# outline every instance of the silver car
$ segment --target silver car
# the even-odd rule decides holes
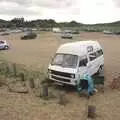
[[[9,45],[6,40],[0,40],[0,50],[8,50],[9,49]]]
[[[73,37],[71,33],[63,33],[61,37],[65,39],[67,38],[68,39],[72,39]]]

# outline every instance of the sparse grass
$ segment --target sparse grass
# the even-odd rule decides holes
[[[3,76],[5,79],[9,78],[8,84],[13,84],[14,88],[16,86],[18,82],[20,82],[22,86],[20,86],[20,89],[16,87],[15,89],[11,88],[9,88],[14,90],[11,90],[15,92],[15,91],[19,92],[19,89],[21,94],[22,92],[20,91],[24,90],[23,87],[25,88],[26,87],[31,94],[31,92],[33,89],[36,89],[37,95],[38,96],[43,98],[47,100],[51,99],[52,98],[56,98],[56,97],[53,92],[54,91],[49,91],[49,87],[51,84],[44,74],[38,71],[36,71],[28,70],[23,67],[23,68],[19,65],[15,63],[12,63],[4,61],[0,61],[0,76]],[[0,79],[0,86],[4,85],[5,83],[6,82],[2,79]],[[14,80],[11,80],[12,79]]]
[[[16,84],[17,81],[20,81],[24,87],[27,80],[29,83],[29,85],[25,86],[31,88],[32,90],[35,86],[35,88],[39,88],[40,79],[41,81],[44,80],[44,74],[41,73],[37,71],[32,71],[32,70],[30,71],[26,69],[23,67],[23,68],[19,65],[15,64],[17,63],[12,63],[4,61],[0,61],[0,76],[4,76],[7,80],[8,77],[9,79],[8,83],[10,84],[12,83]],[[0,85],[4,84],[2,79],[1,81],[0,79]],[[36,82],[38,79],[39,81],[36,83]],[[14,81],[12,80],[10,79],[14,79]],[[41,77],[42,75],[42,79]],[[36,87],[37,86],[39,87]]]
[[[0,87],[1,87],[6,84],[6,81],[4,77],[2,76],[0,76]]]
[[[61,92],[59,94],[59,99],[58,104],[63,105],[65,105],[69,103],[68,99],[66,98],[65,93]]]
[[[25,81],[25,79],[30,78],[30,79],[35,78],[40,78],[42,75],[42,79],[44,79],[45,78],[43,73],[39,72],[40,71],[35,71],[29,70],[23,66],[22,65],[20,66],[19,64],[7,62],[5,61],[0,61],[0,75],[3,75],[7,77],[13,77],[17,78],[17,77],[21,79],[21,81]]]

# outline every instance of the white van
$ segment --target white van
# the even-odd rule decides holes
[[[80,77],[87,73],[88,72],[91,76],[98,72],[98,73],[103,69],[104,63],[103,51],[100,45],[97,41],[80,41],[78,42],[66,43],[60,46],[57,51],[54,57],[49,65],[48,70],[48,77],[49,79],[60,83],[73,85],[75,86],[80,79]]]

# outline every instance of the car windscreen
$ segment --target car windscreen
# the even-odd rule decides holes
[[[51,64],[54,65],[56,65],[68,68],[76,68],[78,61],[78,56],[76,55],[67,54],[63,54],[59,53],[61,54],[56,54]]]
[[[0,44],[4,44],[4,41],[0,41]]]

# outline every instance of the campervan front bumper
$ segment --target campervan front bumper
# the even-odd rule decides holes
[[[75,74],[63,72],[52,70],[48,70],[48,75],[49,79],[60,83],[67,84],[71,85],[76,86],[77,82],[77,80],[75,78]]]

